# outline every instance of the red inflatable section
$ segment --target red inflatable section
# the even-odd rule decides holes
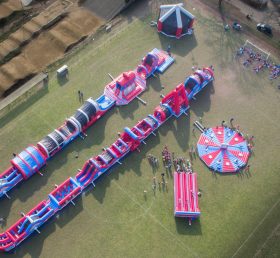
[[[162,103],[165,104],[165,103],[169,105],[173,110],[175,113],[175,115],[179,115],[181,107],[187,107],[189,106],[189,102],[185,92],[185,89],[183,84],[180,84],[172,91],[162,99]]]
[[[197,179],[197,175],[196,173],[188,172],[174,172],[174,215],[177,217],[181,217],[196,218],[200,216],[200,209],[198,203],[198,192]]]

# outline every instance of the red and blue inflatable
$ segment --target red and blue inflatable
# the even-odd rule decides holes
[[[170,37],[175,37],[178,39],[182,37],[182,36],[189,35],[193,34],[193,25],[195,17],[189,12],[185,9],[183,7],[183,3],[178,3],[180,4],[162,5],[161,4],[160,9],[159,18],[157,24],[158,33],[159,32]]]
[[[222,173],[233,173],[238,171],[247,164],[250,154],[247,142],[241,133],[235,130],[228,127],[222,126],[216,126],[218,127],[209,128],[204,131],[201,135],[198,141],[197,146],[199,156],[204,163],[211,169],[217,172]]]
[[[198,193],[197,178],[197,174],[192,172],[179,172],[175,171],[174,174],[174,217],[180,217],[187,218],[190,220],[198,218],[201,214],[198,202]]]
[[[92,98],[87,99],[83,105],[77,109],[75,114],[69,118],[59,127],[38,142],[36,146],[31,146],[27,148],[11,160],[11,166],[0,175],[0,198],[6,195],[9,199],[8,192],[18,184],[35,174],[45,165],[47,161],[85,131],[89,127],[99,119],[112,107],[116,105],[124,105],[128,104],[142,92],[146,89],[146,80],[156,72],[163,72],[174,62],[174,58],[169,56],[166,52],[155,48],[144,57],[140,65],[134,70],[123,73],[106,86],[104,94],[95,100]]]
[[[102,153],[87,160],[82,168],[75,177],[71,177],[58,186],[49,194],[47,199],[41,202],[37,205],[3,233],[0,234],[0,250],[8,252],[17,246],[35,231],[39,233],[39,228],[58,212],[70,203],[74,204],[74,199],[83,192],[88,185],[93,185],[96,180],[110,169],[114,164],[118,163],[130,152],[140,148],[139,147],[149,135],[154,134],[156,130],[172,116],[178,117],[186,113],[189,108],[189,102],[192,97],[198,93],[210,82],[215,78],[212,76],[202,84],[196,86],[192,91],[188,91],[188,84],[180,84],[163,98],[159,106],[155,109],[154,113],[149,115],[137,123],[134,127],[130,128],[126,127],[121,135],[112,145],[105,149]],[[188,209],[186,215],[190,217],[190,212],[194,212],[195,218],[199,213],[198,205],[196,209]],[[208,68],[209,74],[213,74],[212,68]],[[196,201],[193,205],[197,205]]]

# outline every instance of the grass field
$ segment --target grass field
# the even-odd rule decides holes
[[[245,40],[242,35],[233,32],[225,33],[219,23],[207,14],[193,11],[197,18],[195,29],[195,36],[178,41],[168,39],[159,35],[149,25],[150,17],[140,20],[136,20],[122,27],[114,36],[106,35],[86,47],[67,61],[70,71],[70,80],[61,87],[56,81],[55,73],[51,73],[48,91],[35,95],[0,120],[0,171],[6,168],[12,152],[18,152],[31,143],[35,143],[61,123],[79,107],[77,91],[81,89],[86,97],[97,97],[101,95],[104,87],[109,81],[107,74],[117,75],[121,72],[135,67],[146,53],[155,47],[166,49],[167,44],[171,44],[176,63],[158,78],[149,79],[148,89],[141,97],[149,103],[145,106],[135,100],[128,106],[113,109],[87,131],[88,136],[85,141],[78,139],[49,162],[47,167],[43,169],[44,177],[34,176],[11,193],[12,200],[0,200],[0,216],[7,217],[7,225],[3,225],[3,230],[17,220],[21,211],[27,211],[44,198],[53,188],[54,184],[58,184],[76,172],[88,158],[101,152],[102,147],[110,145],[117,137],[117,133],[125,126],[130,127],[153,110],[159,102],[161,93],[166,93],[190,74],[192,65],[214,65],[216,79],[213,84],[200,94],[195,102],[191,103],[190,117],[169,120],[159,131],[156,137],[150,137],[139,153],[132,153],[123,161],[123,165],[114,167],[109,173],[98,181],[95,189],[89,189],[76,203],[76,207],[70,206],[65,209],[54,219],[41,229],[41,235],[35,234],[21,245],[13,255],[0,255],[4,257],[233,257],[251,257],[255,255],[262,257],[279,256],[280,252],[278,244],[280,207],[279,196],[279,176],[280,162],[278,154],[279,148],[279,94],[275,83],[269,83],[268,74],[255,75],[252,71],[243,69],[233,57],[235,51]],[[194,168],[198,175],[198,183],[203,192],[200,201],[202,217],[189,228],[186,221],[173,218],[173,184],[171,174],[167,178],[169,191],[165,192],[158,191],[154,197],[151,189],[153,173],[145,157],[149,152],[159,157],[165,143],[177,154],[187,157],[189,145],[197,141],[198,134],[192,136],[192,124],[200,115],[206,126],[213,126],[233,116],[244,132],[256,136],[254,154],[250,159],[251,176],[241,175],[220,176],[212,174],[198,159],[194,161]],[[158,180],[163,169],[162,165],[156,173]],[[74,158],[76,151],[79,151],[79,159]],[[146,200],[143,195],[144,190],[148,191]],[[162,91],[161,85],[166,86]]]

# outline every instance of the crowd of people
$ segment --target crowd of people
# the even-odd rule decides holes
[[[170,168],[172,164],[171,157],[171,153],[169,151],[167,146],[165,145],[162,152],[162,160],[165,167],[166,168]]]
[[[164,191],[168,191],[168,183],[165,177],[165,172],[168,171],[168,172],[172,170],[172,165],[174,166],[174,170],[178,172],[188,172],[192,173],[193,172],[192,168],[192,164],[190,160],[180,156],[181,157],[176,157],[174,152],[171,153],[166,145],[165,145],[162,151],[162,158],[163,166],[165,167],[166,171],[164,172],[161,173],[161,177],[158,181],[155,175],[152,180],[152,189],[155,194],[156,190],[156,189]],[[158,158],[152,154],[148,154],[147,157],[149,163],[152,167],[155,170],[159,168]],[[191,145],[189,152],[190,158],[192,161],[193,157],[196,157],[196,153],[194,145]],[[148,190],[144,190],[144,195],[146,198],[147,191]]]
[[[280,75],[280,65],[277,65],[268,61],[263,55],[255,51],[251,48],[249,47],[243,46],[239,48],[237,52],[237,56],[241,57],[241,56],[245,57],[245,61],[244,59],[243,64],[245,67],[250,67],[248,66],[252,65],[254,65],[253,71],[257,73],[264,69],[269,69],[270,74],[269,76],[270,80],[278,78]],[[258,64],[256,65],[255,65],[254,64]]]
[[[162,151],[162,161],[166,171],[171,171],[172,163],[176,172],[186,172],[193,173],[192,164],[192,160],[196,158],[197,153],[195,148],[193,144],[191,144],[189,150],[189,159],[182,157],[176,157],[174,152],[171,153],[166,145],[164,147]],[[221,121],[221,126],[230,128],[238,133],[243,137],[244,137],[247,142],[248,147],[250,152],[253,153],[254,141],[255,137],[249,134],[243,135],[240,131],[240,126],[234,123],[234,117],[230,118],[228,125],[225,120]],[[161,175],[161,179],[157,180],[155,176],[153,177],[152,182],[152,189],[155,194],[157,188],[158,190],[168,191],[167,184],[165,177],[165,171]],[[158,169],[159,165],[158,158],[152,154],[148,154],[147,157],[149,163],[154,169]],[[249,163],[244,167],[244,171],[249,173],[250,167]],[[146,197],[147,192],[148,191],[144,190],[144,196]],[[200,118],[200,123],[203,120]]]
[[[247,135],[242,134],[240,130],[240,127],[237,123],[235,126],[234,122],[234,118],[230,118],[229,123],[229,128],[231,128],[231,129],[236,131],[237,133],[243,137],[244,137],[247,142],[247,144],[248,148],[251,153],[253,152],[254,142],[254,138],[256,138],[252,135],[246,134]],[[221,123],[221,126],[226,127],[228,127],[227,123],[224,119]]]

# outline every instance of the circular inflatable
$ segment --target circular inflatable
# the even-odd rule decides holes
[[[238,132],[227,127],[217,126],[206,130],[202,133],[198,141],[197,146],[199,156],[202,161],[211,169],[217,172],[224,173],[231,173],[239,171],[243,167],[247,164],[249,156],[249,150],[245,138]]]

